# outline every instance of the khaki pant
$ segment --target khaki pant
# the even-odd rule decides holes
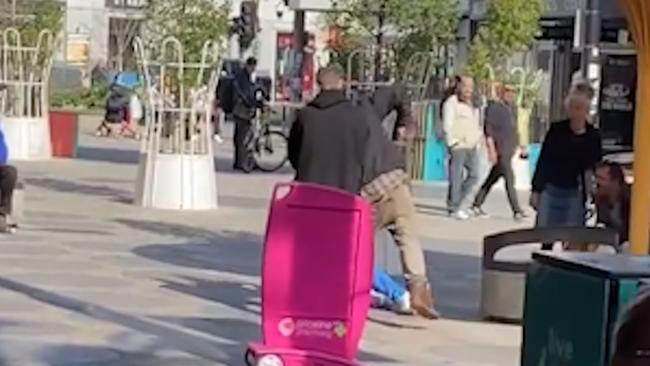
[[[376,225],[378,229],[387,228],[394,240],[400,251],[400,259],[402,264],[403,272],[408,281],[426,281],[426,270],[425,261],[422,249],[417,233],[415,220],[416,218],[416,210],[408,184],[402,184],[395,189],[387,198],[375,204],[376,214]]]

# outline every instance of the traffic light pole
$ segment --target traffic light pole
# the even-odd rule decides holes
[[[293,102],[302,102],[303,86],[303,71],[304,49],[306,43],[305,34],[305,10],[295,10],[294,27],[294,41],[293,45],[294,51],[294,58],[293,71],[291,83],[292,97]]]
[[[599,89],[600,89],[601,71],[600,38],[601,40],[601,23],[600,10],[601,0],[587,0],[585,12],[585,36],[581,63],[582,75],[584,79],[589,81],[590,85],[596,90],[594,101],[592,108],[592,116],[597,113]]]

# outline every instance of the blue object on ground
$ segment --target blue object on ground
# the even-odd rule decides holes
[[[437,136],[436,123],[439,117],[439,104],[429,104],[425,111],[425,119],[426,126],[424,154],[424,165],[423,180],[426,182],[447,181],[447,150],[445,142]]]
[[[373,290],[387,297],[390,301],[394,303],[401,299],[404,295],[406,293],[406,289],[397,282],[385,271],[377,269],[374,269],[373,278]]]

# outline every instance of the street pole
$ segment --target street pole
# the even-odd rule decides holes
[[[583,78],[589,82],[596,92],[593,101],[591,115],[596,117],[599,103],[598,97],[600,88],[601,72],[600,42],[601,36],[601,18],[600,16],[601,0],[587,0],[585,11],[585,37],[581,65],[582,74]]]
[[[303,86],[303,70],[304,48],[306,43],[305,34],[305,10],[295,10],[294,27],[294,42],[293,49],[294,47],[293,69],[291,82],[292,98],[292,102],[302,102]]]
[[[235,31],[230,34],[229,43],[229,58],[239,60],[241,56],[240,37],[239,32]],[[238,19],[241,15],[241,1],[236,0],[231,2],[231,15],[232,19]]]

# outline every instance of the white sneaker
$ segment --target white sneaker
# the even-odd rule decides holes
[[[213,138],[217,144],[219,144],[223,143],[223,140],[220,135],[216,134],[215,134]]]
[[[463,210],[459,210],[455,212],[450,215],[457,220],[464,221],[469,219],[470,217],[468,213],[467,213]]]
[[[412,315],[413,313],[411,306],[410,296],[410,292],[405,292],[403,296],[395,302],[392,305],[391,309],[396,313],[406,315]]]
[[[384,295],[380,293],[373,290],[371,290],[371,307],[373,308],[382,309],[386,309],[388,306],[390,302],[388,298]]]

